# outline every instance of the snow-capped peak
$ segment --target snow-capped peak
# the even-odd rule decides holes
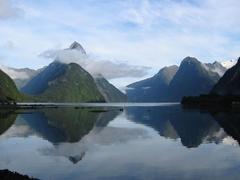
[[[223,61],[222,60],[221,65],[228,69],[234,66],[237,62],[236,60],[226,60],[228,61]]]
[[[212,63],[208,63],[202,64],[207,71],[210,71],[218,74],[220,77],[223,76],[223,75],[226,71],[228,69],[223,66],[222,65],[222,64],[216,61]]]

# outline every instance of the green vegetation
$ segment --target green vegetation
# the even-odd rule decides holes
[[[72,64],[69,64],[67,69],[64,75],[61,76],[52,82],[51,83],[48,89],[46,89],[42,95],[40,95],[41,99],[45,101],[50,101],[59,102],[57,101],[82,102],[80,101],[89,102],[100,101],[105,102],[104,98],[98,90],[96,84],[95,86],[94,80],[89,73],[84,70],[78,65],[74,63],[70,63]]]
[[[14,82],[7,74],[0,70],[0,102],[3,104],[8,104],[12,102],[18,101],[22,101],[24,98],[24,97],[18,90]]]
[[[32,95],[27,98],[27,100],[46,102],[105,102],[105,99],[99,91],[96,85],[92,76],[80,66],[78,64],[74,63],[67,64],[63,64],[59,62],[54,62],[28,83],[24,89],[26,94]]]

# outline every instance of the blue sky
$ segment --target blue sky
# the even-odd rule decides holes
[[[0,0],[0,63],[6,65],[16,67],[24,67],[39,68],[50,63],[53,59],[45,58],[38,55],[45,51],[66,48],[74,41],[81,43],[88,53],[99,60],[107,60],[116,63],[123,63],[132,67],[149,67],[148,74],[143,74],[138,78],[126,75],[127,82],[154,74],[163,66],[175,64],[179,64],[184,57],[189,56],[193,56],[204,62],[209,62],[236,59],[239,55],[240,47],[239,43],[240,39],[240,21],[239,14],[240,0],[203,0],[199,1],[195,0],[73,0],[69,1],[63,0],[43,0],[39,1],[35,0]]]

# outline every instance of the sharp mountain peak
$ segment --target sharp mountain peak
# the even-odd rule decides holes
[[[81,44],[76,41],[75,41],[70,45],[69,49],[81,51],[83,54],[87,54],[85,50]]]

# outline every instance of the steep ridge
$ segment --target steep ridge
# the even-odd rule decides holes
[[[127,92],[127,96],[129,101],[138,102],[149,102],[164,101],[168,100],[167,95],[168,86],[178,69],[178,67],[176,66],[168,66],[170,67],[165,67],[160,70],[157,74],[150,78],[137,82],[134,83],[127,86],[128,87]]]
[[[119,90],[113,85],[106,80],[102,75],[99,75],[94,77],[95,81],[96,84],[98,89],[104,97],[107,102],[126,102],[127,100],[127,99],[126,95]]]

